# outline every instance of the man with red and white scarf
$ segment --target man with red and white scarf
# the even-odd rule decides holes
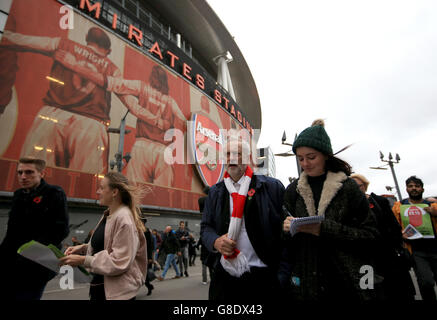
[[[228,138],[226,149],[226,171],[224,180],[211,187],[206,200],[201,223],[201,234],[202,240],[209,253],[206,264],[214,270],[214,276],[211,280],[209,291],[209,299],[217,301],[256,301],[272,299],[278,291],[277,272],[281,249],[281,211],[284,191],[284,187],[279,180],[254,173],[249,165],[250,147],[248,143],[233,135]]]

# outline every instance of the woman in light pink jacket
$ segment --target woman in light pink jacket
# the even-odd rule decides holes
[[[68,248],[65,252],[66,256],[60,259],[62,265],[78,266],[82,265],[89,269],[93,276],[90,287],[90,300],[122,300],[135,299],[137,292],[144,285],[147,269],[147,261],[146,242],[144,234],[145,228],[139,216],[137,189],[129,184],[127,178],[116,172],[109,172],[101,181],[97,193],[99,197],[100,205],[108,207],[96,228],[89,243]]]

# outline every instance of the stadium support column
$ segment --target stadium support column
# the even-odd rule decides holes
[[[232,82],[230,74],[228,67],[228,63],[232,62],[233,58],[229,51],[226,52],[215,57],[213,60],[217,65],[218,66],[217,83],[223,87],[230,95],[234,100],[236,100]]]

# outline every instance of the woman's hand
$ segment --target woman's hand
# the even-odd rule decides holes
[[[291,216],[289,216],[284,220],[283,227],[283,231],[286,232],[290,232],[291,221],[295,218]]]
[[[81,244],[83,245],[72,246],[74,247],[68,247],[65,252],[64,254],[67,256],[73,254],[77,254],[81,252],[86,244]]]
[[[71,254],[59,259],[60,261],[60,265],[69,265],[73,267],[80,266],[78,265],[83,265],[85,261],[85,256]]]

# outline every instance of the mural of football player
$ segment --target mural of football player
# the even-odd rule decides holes
[[[17,114],[16,107],[15,110],[10,110],[14,103],[13,99],[15,94],[14,85],[18,69],[17,58],[18,60],[17,52],[13,50],[0,50],[0,135],[2,138],[0,141],[0,156],[5,151],[12,137],[13,129],[12,129],[15,125]],[[15,31],[16,24],[14,16],[9,16],[8,23],[9,30]],[[8,110],[5,109],[10,106]]]
[[[173,141],[166,141],[164,137],[167,130],[173,128],[185,132],[186,119],[175,101],[169,94],[169,89],[167,73],[163,68],[157,65],[153,66],[149,78],[149,83],[139,80],[130,80],[108,76],[98,73],[87,72],[84,68],[75,61],[75,57],[64,51],[59,51],[55,57],[58,62],[89,79],[109,92],[113,92],[120,95],[122,101],[132,114],[137,117],[136,132],[136,139],[131,151],[131,159],[127,166],[127,173],[128,179],[136,183],[141,182],[153,183],[162,186],[173,186],[174,172],[173,166],[167,163],[164,158],[165,149]]]
[[[31,156],[45,160],[48,166],[54,166],[63,167],[90,173],[99,173],[107,171],[108,161],[108,140],[107,125],[109,125],[109,114],[111,106],[111,94],[91,81],[54,60],[48,79],[51,80],[48,91],[43,99],[44,105],[40,110],[35,118],[26,138],[21,151],[21,155]],[[86,45],[61,37],[46,37],[26,35],[8,31],[4,31],[2,47],[20,51],[28,51],[45,55],[52,58],[59,49],[75,57],[76,62],[86,68],[90,72],[98,72],[106,76],[119,77],[121,73],[117,66],[107,57],[111,51],[111,42],[109,37],[101,28],[91,27],[86,34]]]

